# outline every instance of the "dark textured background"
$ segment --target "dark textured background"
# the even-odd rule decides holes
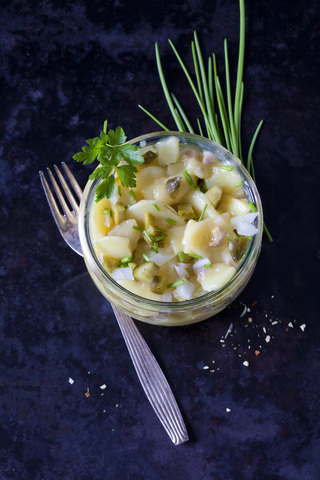
[[[103,480],[180,480],[316,480],[320,478],[320,417],[319,266],[319,109],[320,8],[317,0],[273,0],[247,1],[247,17],[243,138],[245,151],[260,119],[266,119],[254,152],[257,183],[262,196],[267,224],[275,239],[272,245],[265,238],[257,269],[249,285],[231,307],[215,318],[187,327],[168,328],[137,324],[167,376],[187,424],[191,441],[176,448],[170,441],[143,394],[111,309],[91,282],[82,260],[63,243],[50,214],[39,180],[38,170],[66,160],[83,187],[90,171],[70,160],[87,138],[97,134],[106,117],[111,128],[122,124],[129,138],[159,129],[136,105],[142,104],[171,128],[175,128],[162,93],[155,65],[154,42],[158,42],[168,82],[192,118],[199,115],[190,91],[167,41],[170,37],[191,68],[190,42],[196,29],[206,58],[214,50],[223,77],[223,39],[228,38],[233,79],[237,56],[239,10],[237,0],[149,1],[48,0],[40,1],[2,1],[0,18],[1,152],[1,320],[0,351],[1,411],[0,480]],[[234,325],[233,334],[221,343],[231,321]],[[252,310],[241,318],[244,303]]]

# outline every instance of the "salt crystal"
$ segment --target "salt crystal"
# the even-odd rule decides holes
[[[106,388],[106,384],[104,384],[100,386],[100,389],[105,389]]]
[[[69,383],[72,384],[74,383],[74,380],[71,378],[69,378]]]
[[[243,364],[244,366],[248,367],[249,366],[249,362],[248,361],[244,361]]]
[[[302,331],[304,331],[306,327],[306,324],[302,324],[300,327]]]
[[[229,412],[227,413],[231,412],[231,409],[230,408],[226,408],[226,412]]]
[[[209,366],[204,366],[203,369],[209,369]]]
[[[268,336],[265,338],[265,340],[268,344],[270,341],[270,335],[266,335]]]
[[[287,325],[292,328],[293,328],[293,324],[291,322]]]

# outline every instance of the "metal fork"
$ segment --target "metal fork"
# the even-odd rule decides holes
[[[147,397],[157,415],[172,441],[176,445],[182,444],[188,440],[188,434],[182,416],[170,387],[162,371],[150,349],[137,328],[131,317],[123,313],[111,304],[138,376]],[[42,184],[52,215],[63,238],[70,247],[79,255],[83,256],[78,232],[78,221],[79,205],[74,196],[59,168],[54,165],[56,174],[72,209],[70,209],[54,176],[48,167],[47,171],[64,214],[61,214],[54,196],[42,171],[39,173]],[[82,194],[82,190],[66,164],[62,161],[62,166],[70,184],[80,201]]]

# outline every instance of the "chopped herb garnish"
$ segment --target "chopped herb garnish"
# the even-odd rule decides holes
[[[144,229],[138,226],[134,225],[133,224],[132,229],[142,232],[144,231]]]
[[[231,171],[233,170],[233,166],[225,164],[224,163],[221,167],[222,169],[227,171]]]
[[[230,235],[226,235],[228,236],[226,237],[228,241],[232,241],[233,240],[231,236]]]
[[[198,221],[201,221],[202,220],[208,205],[209,204],[205,204],[205,205],[199,218]]]
[[[212,265],[210,264],[206,264],[205,263],[204,268],[212,268]]]
[[[121,191],[121,187],[122,186],[118,185],[118,195],[121,196],[122,195]]]
[[[188,257],[189,255],[190,257],[198,259],[202,259],[202,256],[194,254],[192,254],[188,253]]]
[[[153,246],[150,247],[152,251],[153,250],[155,253],[158,253],[158,244],[156,243],[154,243]]]
[[[186,180],[190,186],[193,186],[194,184],[194,182],[190,174],[186,171],[184,171],[183,174]]]
[[[151,234],[150,236],[150,233],[145,229],[144,231],[143,229],[143,233],[147,238],[150,243],[154,242],[153,241],[153,238]]]
[[[164,239],[166,237],[163,235],[159,236],[158,236],[153,239],[157,242],[158,242]]]
[[[176,221],[170,218],[168,218],[166,219],[167,223],[174,225],[178,224],[177,223]]]
[[[109,215],[111,218],[112,216],[112,210],[110,209],[105,209],[101,211],[103,212],[101,213]]]
[[[182,285],[186,283],[185,280],[181,280],[177,281],[167,285],[167,288],[171,289],[170,288],[178,287],[176,286]]]
[[[242,181],[235,185],[233,186],[236,188],[243,185],[244,183],[243,179]]]
[[[136,200],[136,197],[134,192],[133,190],[129,190],[128,192],[130,197],[133,202],[137,201]]]
[[[138,146],[125,143],[126,139],[124,131],[121,127],[117,127],[115,131],[110,129],[107,133],[107,121],[104,121],[103,130],[98,137],[91,138],[87,140],[87,145],[82,148],[82,152],[77,153],[72,157],[78,162],[83,162],[83,164],[90,164],[97,160],[101,168],[96,168],[89,178],[92,180],[102,179],[96,189],[96,203],[105,197],[109,198],[113,195],[115,184],[115,174],[117,173],[122,185],[131,188],[136,186],[136,182],[135,175],[138,170],[135,165],[144,163],[144,159]],[[123,159],[127,164],[119,164]]]
[[[178,253],[178,255],[180,262],[185,262],[185,259],[184,254],[182,251]]]
[[[155,203],[153,203],[153,207],[159,212],[160,210],[159,206]]]
[[[150,258],[147,254],[143,252],[142,255],[143,258],[148,262],[150,262]]]

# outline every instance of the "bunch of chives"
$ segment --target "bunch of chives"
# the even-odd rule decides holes
[[[232,100],[227,40],[224,41],[225,74],[226,88],[226,101],[218,76],[215,53],[209,56],[206,69],[196,32],[194,32],[194,41],[192,41],[191,46],[195,77],[194,81],[170,38],[168,41],[185,75],[194,94],[202,114],[202,121],[197,117],[198,132],[201,136],[205,136],[226,148],[243,162],[255,182],[255,176],[252,153],[258,135],[264,120],[260,121],[253,136],[248,152],[246,162],[244,159],[241,144],[241,120],[244,88],[243,77],[245,42],[245,7],[244,0],[239,0],[240,12],[240,24],[239,47],[236,83],[234,96]],[[178,131],[196,133],[180,103],[174,94],[169,92],[162,67],[159,49],[156,42],[155,47],[157,67],[164,94]],[[143,107],[138,106],[163,129],[170,131],[163,123]],[[272,238],[264,223],[264,231],[271,242]]]

